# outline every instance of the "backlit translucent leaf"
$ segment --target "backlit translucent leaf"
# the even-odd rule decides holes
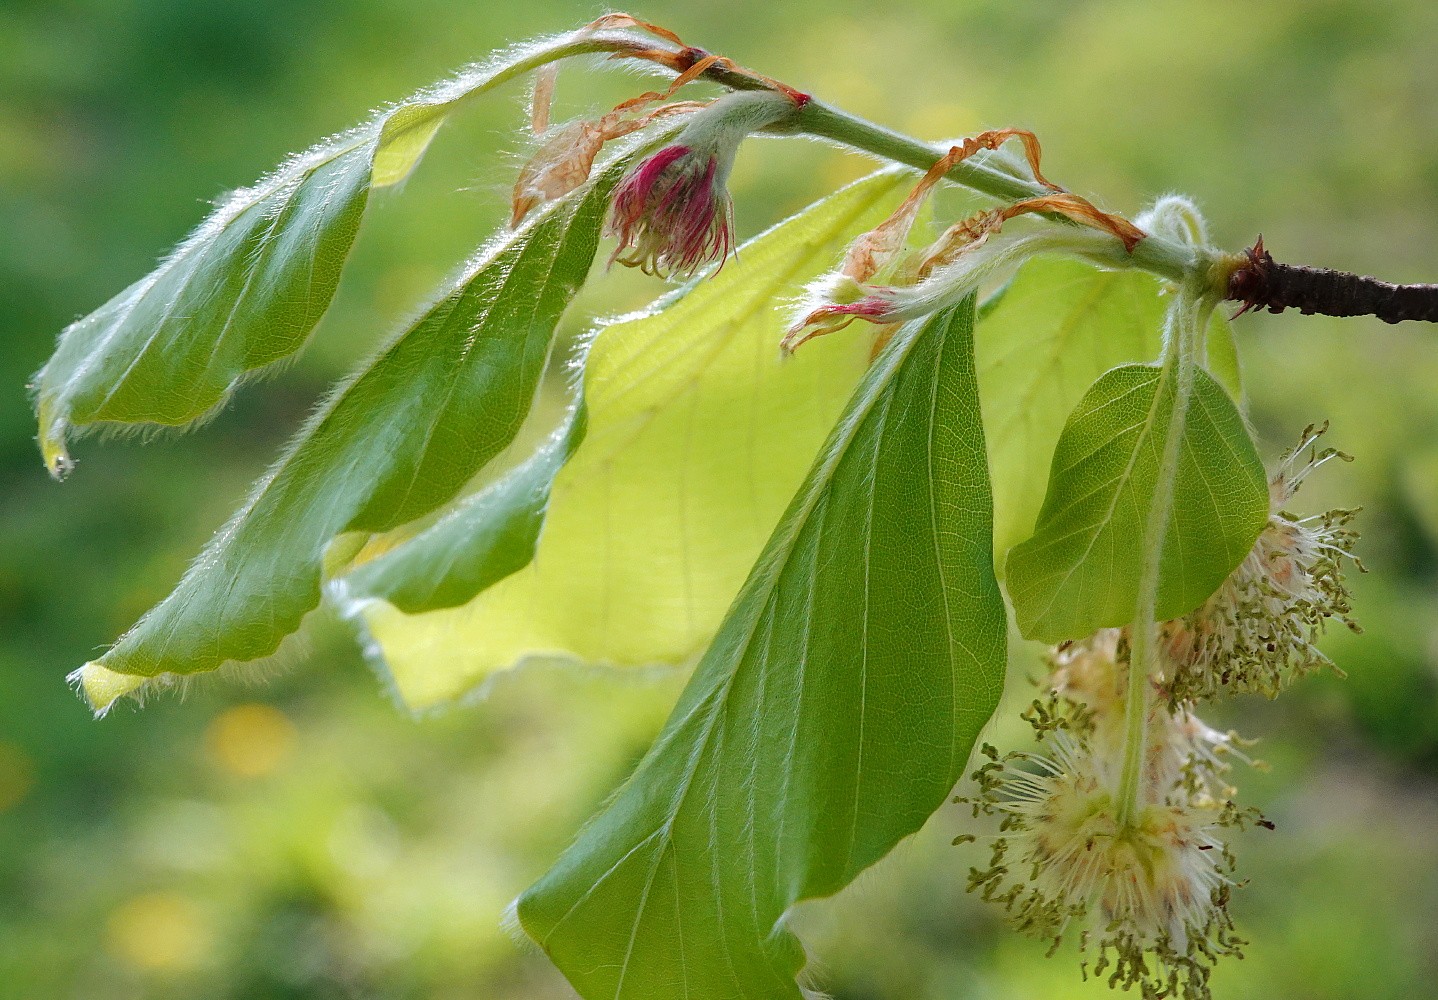
[[[411,707],[424,707],[463,694],[493,672],[531,654],[563,654],[594,662],[641,664],[681,662],[701,653],[868,361],[873,338],[859,328],[811,342],[789,360],[780,359],[777,345],[790,309],[784,298],[837,258],[848,238],[877,224],[907,178],[887,171],[847,187],[747,244],[717,272],[661,311],[603,328],[584,369],[589,435],[555,481],[535,561],[459,608],[409,616],[384,603],[371,604],[363,616],[400,694]]]
[[[975,738],[996,704],[1004,677],[1005,614],[992,570],[990,506],[972,351],[973,299],[901,331],[866,375],[771,539],[654,746],[610,803],[548,874],[518,900],[517,916],[586,1000],[776,1000],[801,996],[793,978],[805,961],[801,944],[779,921],[795,901],[835,893],[922,825],[961,774]]]
[[[1128,624],[1134,615],[1145,527],[1173,403],[1173,379],[1157,366],[1129,365],[1107,372],[1090,389],[1068,420],[1055,450],[1047,492],[1034,535],[1009,551],[1006,581],[1020,631],[1027,638],[1052,643],[1085,636],[1099,628]],[[1210,596],[1247,553],[1268,518],[1269,500],[1263,465],[1234,402],[1214,378],[1199,369],[1186,416],[1171,512],[1161,560],[1156,612],[1159,621],[1184,615]]]
[[[1229,320],[1216,309],[1211,317],[1207,334],[1205,362],[1209,371],[1228,392],[1233,399],[1241,405],[1243,401],[1243,392],[1240,362],[1234,330]]]
[[[114,687],[113,673],[149,676],[212,670],[227,660],[248,660],[268,655],[319,601],[321,561],[329,542],[342,531],[382,532],[422,516],[451,500],[471,476],[511,441],[530,408],[559,316],[585,279],[593,259],[610,192],[627,164],[620,160],[592,183],[485,250],[454,289],[331,398],[187,571],[177,588],[97,662],[81,669],[80,678],[98,710]]]
[[[66,439],[76,430],[102,422],[182,426],[207,415],[249,373],[293,354],[304,342],[329,305],[365,209],[370,189],[399,183],[411,172],[438,129],[460,103],[560,55],[593,50],[598,36],[580,32],[507,52],[381,114],[369,122],[291,159],[257,185],[231,193],[199,228],[151,273],[63,332],[56,352],[35,379],[41,448],[47,466],[58,476],[70,468]]]

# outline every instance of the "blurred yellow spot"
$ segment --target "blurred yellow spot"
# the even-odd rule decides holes
[[[137,896],[125,902],[112,913],[107,923],[107,943],[109,951],[117,958],[137,968],[149,970],[185,970],[204,965],[212,953],[214,937],[206,916],[188,898],[172,892],[156,892]]]
[[[0,813],[5,811],[22,801],[33,785],[33,765],[31,760],[19,747],[7,742],[0,741]]]
[[[297,735],[295,727],[284,713],[271,706],[258,703],[236,705],[219,714],[211,723],[207,732],[207,743],[210,754],[221,768],[237,776],[252,778],[269,774],[282,764],[295,749]]]

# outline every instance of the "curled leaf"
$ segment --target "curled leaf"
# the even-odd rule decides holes
[[[439,129],[462,103],[517,76],[567,56],[630,46],[636,39],[590,28],[507,51],[387,110],[362,125],[288,160],[268,177],[223,199],[196,231],[150,273],[65,330],[54,353],[35,379],[40,445],[47,466],[57,477],[69,470],[68,438],[103,424],[187,426],[210,414],[251,374],[288,357],[301,347],[331,303],[372,189],[399,185],[415,168]]]
[[[345,532],[383,532],[414,520],[449,502],[478,470],[510,443],[530,410],[558,319],[589,273],[611,191],[627,165],[622,159],[577,193],[555,205],[527,227],[492,244],[471,265],[458,285],[376,356],[325,403],[190,567],[172,592],[98,660],[81,668],[75,678],[87,691],[114,694],[123,685],[95,680],[117,674],[146,676],[189,674],[216,669],[227,661],[267,657],[319,602],[322,564],[331,541]]]

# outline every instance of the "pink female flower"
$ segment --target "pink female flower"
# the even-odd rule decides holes
[[[704,264],[723,260],[733,248],[732,204],[726,185],[739,145],[750,133],[774,128],[803,102],[785,92],[767,91],[732,92],[696,114],[671,144],[644,159],[622,181],[615,195],[608,232],[620,241],[611,260],[658,275],[691,274]]]
[[[612,260],[661,276],[672,273],[689,274],[705,263],[726,258],[733,247],[732,204],[720,174],[720,154],[694,149],[686,145],[670,145],[647,158],[623,180],[615,196],[609,230],[620,241]]]

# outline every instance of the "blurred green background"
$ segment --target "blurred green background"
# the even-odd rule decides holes
[[[24,386],[62,326],[146,272],[226,188],[247,184],[284,156],[508,41],[588,21],[598,8],[550,0],[522,4],[425,0],[2,0],[0,29],[0,996],[20,998],[541,998],[573,996],[555,972],[499,929],[504,904],[544,868],[657,730],[682,677],[536,669],[500,677],[483,703],[415,721],[389,703],[342,625],[317,615],[267,687],[213,683],[93,722],[62,679],[161,597],[327,384],[396,324],[500,220],[521,142],[521,89],[484,100],[444,134],[406,191],[376,199],[335,307],[298,363],[240,395],[211,425],[191,437],[82,443],[71,481],[56,485],[41,470]],[[1207,211],[1219,243],[1237,250],[1261,231],[1278,257],[1408,281],[1438,279],[1438,6],[1429,1],[1226,0],[754,2],[647,2],[633,10],[710,49],[928,140],[1012,124],[1039,132],[1049,176],[1126,214],[1168,190],[1192,194]],[[1332,442],[1358,458],[1309,482],[1301,509],[1363,504],[1361,553],[1372,572],[1355,583],[1366,636],[1334,636],[1328,648],[1349,679],[1310,679],[1282,701],[1232,703],[1215,720],[1257,737],[1271,771],[1238,776],[1279,829],[1239,836],[1240,874],[1253,880],[1232,905],[1250,957],[1215,974],[1216,997],[1403,998],[1433,995],[1438,970],[1438,613],[1438,330],[1264,314],[1238,321],[1255,424],[1274,454],[1312,420],[1333,420]],[[1072,955],[1048,960],[962,891],[979,849],[947,846],[964,817],[953,805],[836,901],[806,904],[796,918],[814,953],[815,982],[843,1000],[1096,997],[1108,991],[1079,979]],[[733,182],[741,229],[749,235],[866,168],[859,158],[821,147],[766,140],[745,148]],[[632,93],[632,77],[568,73],[560,94],[570,110]],[[624,309],[656,290],[626,274],[585,297],[589,311]],[[1025,652],[1016,659],[1012,706],[1027,698]]]

